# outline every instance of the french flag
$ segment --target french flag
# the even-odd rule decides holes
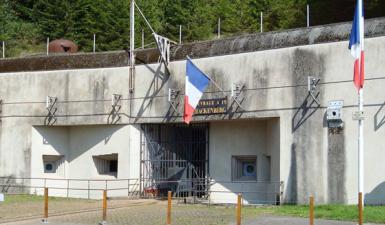
[[[210,78],[202,72],[199,68],[195,66],[188,57],[186,64],[186,81],[185,86],[184,109],[184,113],[183,118],[185,123],[189,124],[191,122],[194,111],[200,100],[205,90],[210,82]]]
[[[350,36],[349,48],[353,57],[355,58],[354,69],[354,76],[353,80],[356,87],[359,91],[363,87],[364,81],[364,25],[363,4],[363,0],[357,0],[357,4],[353,23],[352,30]]]

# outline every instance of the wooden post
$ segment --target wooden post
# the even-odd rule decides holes
[[[107,190],[103,190],[103,221],[106,221],[107,219]]]
[[[309,223],[310,225],[314,225],[314,197],[312,196],[310,196],[309,201]]]
[[[240,225],[241,225],[241,215],[242,199],[242,194],[238,194],[237,199],[237,223],[235,224]]]
[[[168,191],[168,200],[167,215],[167,225],[170,225],[171,223],[171,207],[172,201],[171,203],[172,197],[172,192],[170,191]]]
[[[363,203],[362,192],[360,192],[359,195],[359,201],[358,205],[359,213],[359,225],[363,225]]]
[[[44,217],[43,221],[46,222],[48,218],[48,188],[45,187],[44,190]]]

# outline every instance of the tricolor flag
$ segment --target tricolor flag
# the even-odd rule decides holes
[[[353,23],[352,30],[350,36],[349,48],[351,51],[351,53],[355,59],[354,70],[354,76],[353,81],[358,90],[363,89],[364,79],[364,25],[363,4],[363,0],[357,0],[357,4]]]
[[[183,118],[185,123],[190,124],[194,111],[200,100],[205,90],[210,82],[210,78],[205,74],[197,67],[194,65],[190,59],[187,59],[186,66],[186,78],[184,104],[184,113]]]

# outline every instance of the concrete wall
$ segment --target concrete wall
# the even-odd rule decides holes
[[[138,146],[139,138],[136,134],[140,131],[133,126],[113,125],[96,125],[92,126],[70,126],[66,127],[62,126],[58,127],[36,126],[32,128],[31,165],[31,178],[48,178],[47,180],[43,179],[36,179],[32,180],[32,186],[42,187],[45,183],[48,187],[52,187],[51,191],[51,195],[76,197],[82,197],[101,198],[100,191],[76,190],[74,189],[105,189],[107,180],[107,188],[121,188],[127,190],[122,190],[110,191],[109,195],[127,195],[128,181],[125,179],[136,179],[131,182],[131,186],[139,176],[139,162],[140,152]],[[118,154],[118,171],[117,176],[98,174],[96,163],[93,156],[109,155],[111,154]],[[43,155],[60,155],[65,157],[65,173],[60,175],[47,173],[44,172]],[[37,189],[38,193],[42,192],[42,189]],[[74,190],[67,191],[67,187]],[[71,179],[69,182],[63,179]],[[92,180],[91,182],[82,179]]]
[[[280,190],[279,173],[279,145],[272,143],[279,139],[279,132],[272,132],[272,120],[248,120],[227,122],[214,122],[210,124],[210,138],[209,142],[210,156],[210,176],[213,180],[214,184],[211,188],[210,200],[214,203],[236,203],[236,194],[243,193],[245,204],[250,204],[263,203],[268,204],[275,203],[276,197]],[[253,181],[241,181],[232,179],[232,172],[234,165],[233,156],[257,156],[257,179]],[[271,156],[271,166],[267,167],[266,156]],[[271,178],[267,176],[266,172],[273,169]]]
[[[314,193],[317,203],[334,202],[355,203],[357,194],[357,122],[352,120],[352,113],[356,111],[357,93],[352,83],[353,60],[348,50],[346,41],[336,42],[235,54],[196,59],[194,61],[202,70],[208,74],[224,89],[226,94],[219,91],[214,85],[210,85],[203,98],[223,97],[227,95],[229,102],[229,113],[225,115],[199,116],[194,117],[194,122],[204,122],[253,119],[279,118],[279,127],[272,122],[271,131],[276,137],[279,132],[279,139],[269,145],[265,143],[267,148],[279,149],[280,165],[273,165],[272,176],[284,182],[284,201],[305,203],[309,195]],[[185,61],[175,61],[169,64],[170,74],[165,73],[163,68],[156,64],[136,66],[135,89],[133,96],[128,93],[128,67],[98,69],[66,70],[35,72],[5,73],[0,74],[0,97],[3,101],[2,107],[0,137],[0,175],[24,177],[31,175],[31,127],[43,125],[47,114],[44,101],[47,95],[58,97],[56,126],[127,124],[182,122],[183,95],[178,98],[176,112],[167,101],[168,88],[179,89],[183,94],[185,75]],[[368,203],[385,203],[385,174],[381,172],[385,167],[381,160],[385,155],[384,127],[385,99],[383,92],[385,68],[382,64],[385,60],[385,36],[366,38],[366,44],[365,123],[365,195]],[[339,134],[329,133],[324,116],[329,100],[344,100],[343,116],[344,128]],[[241,82],[247,86],[241,101],[244,110],[238,109],[229,97],[231,87],[233,82]],[[307,95],[307,76],[319,77],[321,81],[317,89],[320,107]],[[122,94],[121,108],[119,112],[120,120],[111,120],[111,96],[114,93]],[[133,136],[129,135],[133,139],[140,139]]]

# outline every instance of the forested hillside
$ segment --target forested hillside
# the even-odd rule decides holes
[[[264,12],[264,31],[269,31],[306,26],[306,5],[310,4],[311,14],[311,25],[315,25],[352,20],[356,0],[219,0],[136,0],[137,3],[146,16],[156,32],[175,40],[179,40],[179,25],[182,25],[184,42],[212,39],[216,37],[218,18],[221,18],[221,36],[258,32],[259,26],[260,12]],[[126,49],[129,45],[129,12],[130,0],[0,0],[0,40],[6,41],[6,56],[21,56],[33,53],[44,52],[46,38],[54,39],[65,38],[72,40],[78,44],[81,51],[87,52],[92,50],[93,34],[97,36],[97,51],[106,51]],[[366,0],[365,5],[365,18],[385,16],[385,0]],[[146,45],[153,42],[150,31],[137,12],[136,39],[137,45],[141,46],[141,33],[144,29]]]

